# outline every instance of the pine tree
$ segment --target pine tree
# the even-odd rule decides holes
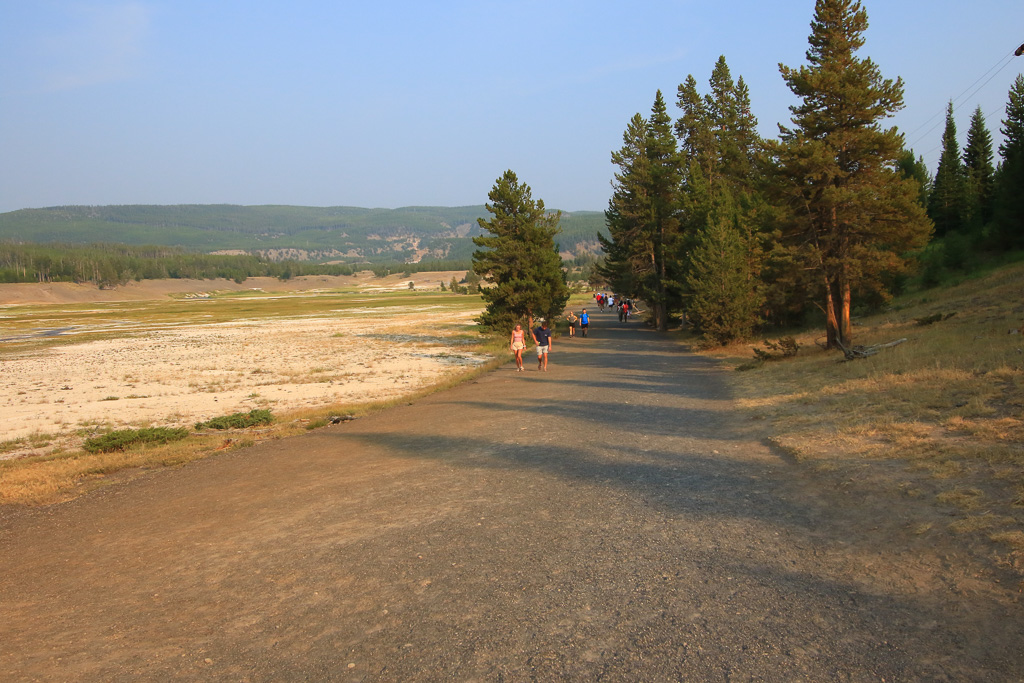
[[[994,216],[997,238],[1001,247],[1017,247],[1024,246],[1024,75],[1018,75],[1011,89],[1002,128],[1004,140],[999,149],[1002,160],[997,175],[994,202]]]
[[[681,237],[677,244],[677,259],[684,267],[686,291],[690,301],[699,306],[689,317],[690,323],[710,341],[737,338],[749,332],[757,322],[757,310],[737,301],[725,302],[720,284],[742,273],[743,287],[729,287],[728,291],[748,302],[760,301],[757,284],[763,264],[762,237],[755,228],[765,223],[757,214],[760,206],[758,168],[764,145],[756,130],[757,120],[752,114],[748,91],[741,77],[734,82],[724,56],[718,59],[710,77],[708,94],[700,97],[692,74],[678,89],[677,105],[684,113],[675,126],[681,139],[686,175],[683,183]],[[733,320],[728,326],[733,332],[710,332],[709,321],[729,318],[742,309],[751,315],[743,323]],[[737,248],[744,257],[741,271],[734,271],[736,263],[721,256],[722,244]],[[714,272],[714,268],[730,268],[731,272]]]
[[[751,111],[749,92],[742,78],[734,82],[724,56],[720,56],[713,70],[709,83],[711,91],[706,97],[707,108],[712,122],[717,149],[719,173],[735,187],[748,187],[752,176],[754,162],[764,146],[756,129],[757,121]]]
[[[673,252],[673,244],[678,239],[679,219],[679,196],[681,177],[676,139],[673,134],[672,119],[668,114],[665,102],[659,89],[650,116],[646,149],[651,171],[651,181],[650,192],[652,228],[654,235],[654,269],[657,279],[646,284],[643,297],[651,308],[655,326],[660,331],[667,331],[669,310],[679,304],[679,273],[670,268]]]
[[[649,164],[646,153],[647,121],[638,113],[632,117],[623,134],[623,146],[611,155],[613,164],[619,168],[614,177],[614,190],[605,214],[609,238],[598,233],[598,239],[605,254],[604,262],[597,267],[597,272],[614,291],[625,296],[636,296],[639,291],[638,277],[645,275],[651,261],[645,255],[654,248],[646,243],[648,235],[644,229],[646,213],[646,187],[649,183]]]
[[[785,237],[792,254],[815,273],[821,292],[828,347],[849,347],[853,335],[850,320],[853,290],[884,293],[884,277],[905,265],[904,254],[927,243],[932,227],[919,204],[917,184],[901,177],[895,169],[904,141],[895,128],[883,129],[879,123],[903,107],[903,81],[883,79],[873,60],[858,58],[855,53],[862,47],[868,18],[860,3],[852,0],[816,0],[806,66],[795,69],[780,64],[780,71],[790,90],[802,101],[791,108],[793,129],[781,127],[781,142],[776,149],[784,184],[778,189],[792,213]]]
[[[963,162],[965,174],[965,198],[964,205],[965,211],[964,222],[969,231],[977,233],[992,220],[992,209],[994,174],[992,138],[985,124],[985,119],[980,105],[973,114],[967,136],[967,141],[964,149]]]
[[[748,188],[753,178],[755,163],[765,147],[756,129],[758,120],[752,114],[748,90],[742,78],[734,82],[724,56],[720,56],[709,80],[710,92],[702,97],[698,94],[695,78],[691,75],[677,88],[677,106],[684,114],[675,122],[675,131],[680,140],[682,163],[684,170],[692,162],[698,163],[705,178],[714,188],[722,178],[733,186]]]
[[[469,269],[464,279],[466,287],[467,293],[475,294],[480,292],[480,287],[481,277],[474,271]]]
[[[750,336],[758,322],[763,299],[757,286],[757,280],[748,257],[749,246],[738,223],[740,212],[725,201],[709,215],[707,224],[697,237],[695,245],[690,254],[690,266],[686,280],[692,295],[687,309],[689,321],[708,344],[724,344]]]
[[[496,330],[509,331],[518,322],[525,320],[532,326],[534,318],[541,316],[551,319],[561,314],[569,296],[561,261],[554,239],[559,231],[560,212],[547,214],[542,200],[533,200],[531,188],[524,183],[520,184],[515,174],[509,169],[495,183],[488,196],[491,202],[484,206],[492,216],[489,220],[478,219],[479,226],[489,234],[473,238],[473,243],[482,248],[473,254],[473,271],[493,286],[481,288],[481,294],[488,306],[480,319],[482,324]],[[453,281],[452,290],[458,285]]]
[[[677,105],[684,113],[674,124],[675,131],[680,143],[680,153],[683,168],[687,168],[691,162],[699,164],[705,178],[711,177],[716,173],[717,157],[713,127],[704,99],[698,91],[696,80],[692,75],[688,75],[686,80],[677,87]]]
[[[953,105],[951,101],[947,108],[946,121],[942,141],[942,151],[929,198],[928,214],[934,223],[936,236],[960,231],[964,223],[965,176],[958,145],[955,121],[953,115]]]
[[[613,163],[621,169],[615,175],[613,195],[605,215],[610,238],[600,238],[608,257],[603,273],[621,294],[641,298],[650,306],[655,327],[662,332],[668,328],[668,312],[679,305],[679,273],[670,265],[674,251],[673,246],[678,237],[680,172],[678,154],[671,119],[667,113],[662,93],[658,90],[650,118],[645,120],[638,114],[632,119],[624,137],[624,147],[612,155]]]

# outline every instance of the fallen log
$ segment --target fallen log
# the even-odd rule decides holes
[[[836,343],[843,352],[845,361],[849,361],[868,357],[876,354],[883,349],[894,347],[907,341],[907,337],[898,340],[882,344],[873,345],[868,347],[857,345],[848,348],[838,341]]]

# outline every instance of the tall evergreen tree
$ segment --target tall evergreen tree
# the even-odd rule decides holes
[[[650,195],[652,231],[654,235],[654,270],[658,279],[647,284],[643,297],[651,308],[655,326],[660,331],[667,331],[669,310],[679,304],[678,293],[680,289],[679,274],[670,264],[673,260],[673,244],[678,239],[681,173],[676,140],[673,133],[672,120],[668,113],[662,94],[659,89],[650,115],[647,143],[647,158],[650,163],[651,177]]]
[[[992,137],[986,126],[982,110],[979,105],[972,116],[963,157],[963,163],[965,175],[964,222],[969,231],[977,233],[991,221],[994,177]]]
[[[709,341],[722,342],[748,334],[757,321],[757,309],[744,305],[761,300],[757,288],[763,252],[756,228],[764,222],[756,214],[759,204],[757,166],[765,145],[756,131],[757,120],[752,114],[748,91],[741,77],[734,82],[724,56],[718,59],[709,80],[709,93],[701,97],[697,92],[695,80],[691,74],[678,89],[677,105],[684,113],[676,123],[676,133],[680,136],[685,176],[682,195],[682,239],[677,242],[677,260],[684,265],[686,290],[690,303],[698,308],[690,311],[689,322]],[[741,322],[734,318],[741,310],[750,313],[749,319]],[[743,267],[736,272],[734,258],[743,254]],[[744,301],[727,301],[724,292]],[[725,281],[733,284],[723,289]]]
[[[756,130],[757,120],[752,113],[749,97],[749,91],[742,77],[734,82],[724,56],[720,56],[714,68],[709,82],[711,90],[707,97],[707,107],[713,122],[721,176],[734,186],[749,187],[755,162],[764,144]]]
[[[710,92],[702,97],[698,93],[695,78],[691,74],[677,89],[677,106],[684,113],[675,123],[676,134],[679,138],[684,170],[692,161],[699,164],[705,180],[715,187],[723,177],[731,186],[748,189],[752,183],[756,160],[763,150],[764,144],[756,130],[757,120],[752,113],[748,90],[742,78],[734,82],[724,56],[720,56],[709,80]]]
[[[884,276],[906,265],[903,254],[926,243],[932,227],[918,201],[917,184],[900,176],[896,169],[898,157],[903,150],[903,139],[895,128],[883,129],[880,122],[903,107],[903,81],[884,79],[873,60],[857,58],[856,53],[863,45],[868,16],[857,0],[816,0],[806,65],[796,69],[780,64],[780,73],[801,104],[791,107],[793,129],[781,127],[781,143],[777,149],[782,175],[788,182],[780,189],[792,212],[786,238],[793,255],[814,271],[819,282],[826,321],[827,346],[850,346],[852,335],[850,319],[853,291],[883,291]]]
[[[723,344],[750,336],[758,322],[763,298],[757,286],[757,274],[749,257],[750,246],[739,223],[743,213],[729,201],[731,196],[725,193],[706,219],[705,226],[697,235],[689,256],[690,266],[685,280],[691,295],[687,311],[689,321],[708,343]],[[699,185],[699,179],[693,178],[693,185]],[[695,173],[700,174],[699,166],[694,166]]]
[[[535,317],[542,316],[550,319],[560,315],[569,296],[561,261],[554,239],[559,231],[560,212],[546,213],[543,200],[533,200],[530,186],[519,182],[515,173],[508,169],[495,183],[488,196],[491,201],[484,206],[491,215],[491,219],[478,218],[478,225],[489,234],[473,238],[473,243],[482,248],[473,254],[473,271],[492,286],[481,288],[481,294],[488,306],[480,318],[482,324],[496,330],[509,331],[518,322],[526,320],[531,326]]]
[[[1004,140],[999,149],[1002,160],[997,175],[994,202],[994,215],[997,237],[1001,246],[1014,247],[1024,246],[1024,75],[1018,75],[1010,91],[1002,128]]]
[[[698,92],[696,79],[690,74],[677,89],[677,105],[684,113],[674,124],[675,131],[680,143],[681,168],[685,169],[692,163],[698,163],[705,178],[712,178],[717,170],[718,157],[713,130],[713,124],[703,96]]]
[[[620,168],[615,175],[613,194],[605,218],[611,239],[601,239],[607,255],[605,275],[620,288],[619,293],[640,297],[650,306],[656,329],[667,330],[669,310],[679,305],[679,275],[672,266],[673,244],[678,237],[680,170],[675,138],[662,94],[658,90],[650,118],[645,120],[636,114],[624,135],[624,147],[612,155],[613,163]],[[622,289],[626,284],[632,289]]]
[[[605,214],[609,238],[598,233],[598,239],[605,254],[604,262],[597,267],[597,272],[615,292],[628,296],[636,296],[640,290],[637,280],[645,275],[650,266],[649,252],[653,252],[653,247],[646,243],[648,236],[644,230],[646,210],[646,187],[649,183],[649,164],[646,153],[647,121],[638,113],[632,117],[623,134],[623,146],[617,151],[612,152],[612,162],[619,168],[614,177],[614,190]]]
[[[934,223],[936,236],[941,236],[951,232],[960,231],[964,224],[965,204],[965,176],[957,139],[957,132],[953,112],[953,102],[948,103],[944,132],[942,138],[942,151],[929,197],[928,214]]]

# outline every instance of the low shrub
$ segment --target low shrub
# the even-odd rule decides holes
[[[778,339],[777,343],[766,339],[763,342],[767,349],[766,350],[755,347],[753,351],[756,360],[763,362],[796,356],[800,346],[792,335]]]
[[[271,424],[273,421],[272,413],[266,409],[255,409],[245,413],[235,413],[230,415],[214,418],[208,421],[196,423],[195,426],[196,430],[209,429],[216,429],[220,430],[231,429],[242,429],[254,426]]]

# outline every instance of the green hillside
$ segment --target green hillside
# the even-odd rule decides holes
[[[481,233],[476,218],[488,216],[484,206],[450,207],[406,207],[398,209],[372,209],[349,207],[248,206],[222,205],[179,205],[169,206],[129,205],[125,206],[69,206],[22,210],[0,214],[0,241],[81,244],[108,243],[173,246],[205,252],[240,250],[273,258],[318,261],[408,261],[470,258],[474,248],[470,238]],[[582,212],[563,215],[560,244],[564,252],[595,248],[597,230],[603,229],[604,217],[602,212]]]

